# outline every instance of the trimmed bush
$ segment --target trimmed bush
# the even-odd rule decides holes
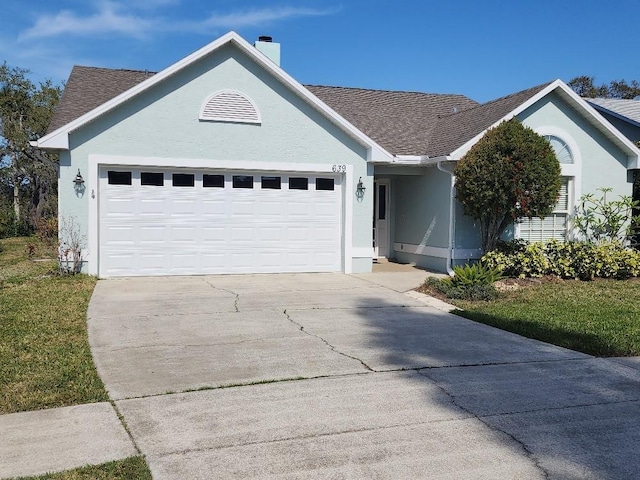
[[[513,242],[501,243],[496,250],[488,253],[482,258],[482,262],[491,267],[498,269],[506,276],[523,278],[528,277],[539,277],[545,275],[553,275],[566,279],[591,280],[595,278],[605,278],[624,279],[640,275],[640,252],[626,248],[617,242],[611,242],[596,244],[585,242],[570,242],[562,243],[555,241],[551,241],[545,244],[538,242],[524,245],[519,241]]]

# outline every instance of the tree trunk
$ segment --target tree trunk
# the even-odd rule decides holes
[[[20,210],[20,198],[19,179],[14,179],[13,194],[13,205],[15,217],[15,221],[17,224],[20,220],[21,211]]]

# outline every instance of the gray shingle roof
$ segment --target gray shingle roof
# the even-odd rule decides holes
[[[637,124],[640,124],[640,100],[618,99],[596,98],[585,98],[583,99],[592,104],[596,108],[600,107],[619,116],[629,119]]]
[[[516,108],[549,84],[544,84],[481,105],[462,95],[378,90],[310,85],[306,88],[377,143],[394,155],[421,155],[436,156],[449,154]],[[75,66],[68,80],[61,100],[55,112],[48,132],[54,131],[154,75],[154,72]]]
[[[395,155],[422,155],[427,152],[431,134],[437,123],[439,117],[474,107],[479,104],[463,95],[441,94],[431,94],[415,92],[373,90],[354,88],[315,86],[305,86],[315,95],[385,149]]]
[[[54,131],[115,97],[138,84],[153,74],[152,72],[79,66],[74,66],[67,82],[61,99],[54,113],[48,132]]]
[[[467,110],[440,119],[433,133],[427,153],[430,156],[446,155],[451,153],[504,117],[548,86],[552,81],[531,88],[490,101]]]

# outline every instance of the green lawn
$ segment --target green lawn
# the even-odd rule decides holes
[[[151,480],[151,474],[147,466],[143,457],[137,456],[96,466],[88,466],[63,472],[50,474],[34,477],[23,477],[15,480]]]
[[[86,313],[89,300],[95,284],[95,278],[83,275],[62,277],[56,275],[56,260],[37,262],[28,258],[27,245],[32,244],[37,247],[33,259],[54,258],[54,249],[29,238],[0,239],[0,413],[7,413],[103,401],[108,400],[104,387],[96,372],[89,349],[86,326]]]
[[[539,340],[597,356],[640,356],[640,281],[633,279],[628,281],[598,280],[587,282],[573,280],[544,283],[501,294],[497,300],[486,302],[454,301],[455,305],[464,310],[454,312],[460,316]]]
[[[94,366],[89,348],[86,325],[87,307],[96,282],[95,278],[83,275],[62,277],[57,275],[54,247],[44,244],[33,238],[0,239],[0,414],[104,401],[108,401],[108,396]],[[33,478],[51,480],[141,480],[151,479],[151,474],[142,456]],[[31,260],[28,255],[28,245],[35,247]]]

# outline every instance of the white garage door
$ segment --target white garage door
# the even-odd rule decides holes
[[[149,168],[105,167],[100,169],[99,195],[100,229],[99,271],[101,276],[170,275],[233,273],[318,272],[341,271],[341,248],[342,189],[340,177],[331,175],[275,172],[236,172],[173,170]]]

